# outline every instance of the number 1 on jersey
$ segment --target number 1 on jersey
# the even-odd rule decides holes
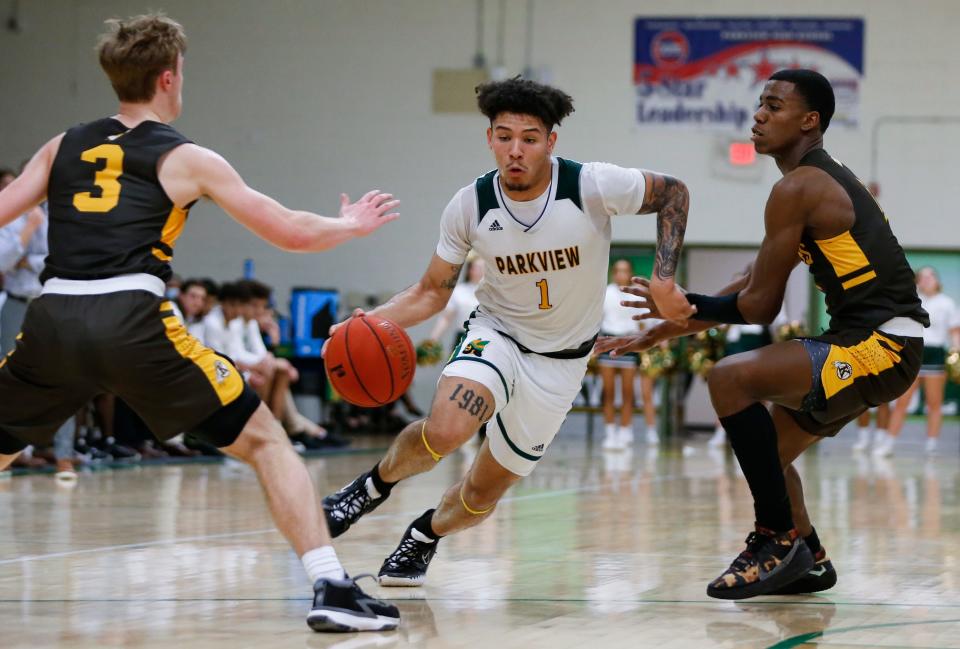
[[[96,164],[101,160],[106,161],[103,169],[97,171],[94,178],[94,183],[100,190],[100,196],[94,196],[89,192],[79,192],[74,195],[73,204],[78,211],[85,212],[106,213],[118,205],[121,186],[118,179],[122,174],[124,153],[122,148],[115,144],[103,144],[84,151],[81,155],[81,159],[85,162]]]
[[[547,279],[543,279],[535,283],[540,291],[540,297],[539,310],[545,310],[553,308],[549,300],[549,291]]]

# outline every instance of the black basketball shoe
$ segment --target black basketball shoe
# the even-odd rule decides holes
[[[312,609],[307,618],[307,624],[316,632],[327,632],[382,631],[396,629],[401,619],[397,607],[387,602],[373,598],[362,591],[356,583],[357,579],[366,576],[373,578],[370,574],[341,580],[321,578],[314,585],[315,596]]]
[[[366,513],[372,511],[386,500],[386,496],[380,495],[376,490],[370,472],[366,472],[335,493],[325,497],[322,502],[326,520],[331,536],[336,538],[345,532]]]
[[[800,537],[795,529],[779,533],[757,526],[756,531],[750,533],[746,540],[747,547],[732,563],[728,569],[707,586],[707,595],[718,599],[744,599],[770,593],[787,585],[806,574],[814,566],[814,559],[804,540]]]
[[[382,586],[419,586],[423,584],[429,564],[436,552],[439,539],[432,538],[415,527],[421,519],[417,520],[407,528],[400,543],[393,553],[386,558],[378,574],[379,582]]]
[[[837,574],[830,560],[826,555],[825,548],[815,554],[815,563],[809,571],[796,580],[777,590],[770,592],[771,595],[781,595],[804,594],[819,592],[832,588],[837,583]]]

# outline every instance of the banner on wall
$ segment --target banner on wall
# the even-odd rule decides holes
[[[763,84],[774,71],[785,68],[807,68],[817,70],[830,80],[834,88],[837,105],[831,125],[854,128],[858,125],[859,89],[863,76],[863,19],[829,18],[766,18],[760,17],[700,18],[640,17],[635,20],[634,59],[634,81],[636,88],[636,119],[641,126],[672,127],[706,129],[742,134],[749,130]]]

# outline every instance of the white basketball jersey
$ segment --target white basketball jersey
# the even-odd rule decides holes
[[[476,293],[480,312],[492,320],[496,327],[532,351],[543,353],[577,348],[599,333],[608,272],[612,214],[637,214],[643,203],[645,187],[642,171],[627,169],[604,163],[579,163],[554,157],[551,183],[544,195],[530,202],[543,204],[539,217],[528,226],[514,217],[517,204],[504,197],[497,171],[492,171],[458,192],[443,213],[437,255],[452,264],[462,264],[471,248],[485,261],[486,271]]]

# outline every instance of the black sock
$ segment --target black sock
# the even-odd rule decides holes
[[[388,482],[382,479],[379,472],[379,461],[373,468],[370,474],[374,486],[383,498],[385,498],[389,496],[392,489],[398,482]]]
[[[822,548],[820,540],[815,529],[816,528],[812,528],[812,532],[808,535],[804,537],[804,540],[812,554],[815,556]]]
[[[412,524],[415,529],[435,541],[441,539],[442,537],[434,532],[432,526],[432,517],[436,509],[429,509],[417,519]]]
[[[765,406],[760,403],[755,403],[739,412],[720,419],[753,495],[756,521],[758,525],[780,533],[793,528],[789,498],[779,457],[776,431],[772,417]]]

